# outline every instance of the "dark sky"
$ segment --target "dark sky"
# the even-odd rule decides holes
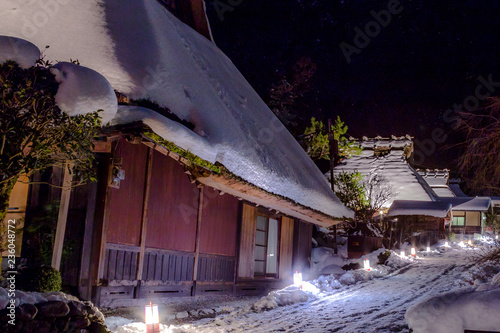
[[[462,140],[461,135],[452,128],[454,112],[443,115],[446,110],[467,102],[471,111],[477,106],[476,87],[480,85],[479,76],[500,83],[500,0],[439,1],[403,0],[392,10],[400,14],[391,14],[390,21],[385,27],[375,22],[373,14],[388,9],[388,1],[334,0],[207,0],[207,10],[215,42],[225,52],[265,101],[269,100],[269,90],[272,84],[278,82],[285,76],[289,77],[293,64],[302,57],[309,57],[317,66],[310,90],[304,97],[307,108],[302,111],[308,117],[312,115],[325,119],[339,115],[349,125],[349,134],[356,137],[366,136],[413,135],[418,142],[416,162],[425,167],[452,168],[459,149],[449,147]],[[356,26],[365,33],[367,23],[372,30],[367,45],[359,45],[349,64],[340,47],[343,42],[355,48]],[[477,90],[480,97],[493,90],[492,95],[500,95],[500,87],[494,84]],[[440,144],[440,129],[450,136]]]

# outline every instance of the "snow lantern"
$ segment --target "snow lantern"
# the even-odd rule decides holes
[[[369,260],[370,259],[366,258],[364,260],[364,269],[368,271],[370,270],[370,265]]]
[[[406,256],[405,255],[405,251],[401,251],[400,256],[402,257],[400,258],[405,258]]]
[[[302,287],[302,273],[301,273],[297,271],[293,274],[293,281],[295,286]]]
[[[416,255],[416,250],[413,246],[411,249],[411,256],[415,257]]]
[[[429,252],[430,252],[430,246],[427,246],[427,247],[426,251]]]
[[[444,246],[447,247],[449,246],[448,241],[445,241]]]
[[[495,238],[497,241],[499,238],[499,236],[497,234]]]
[[[150,301],[150,304],[145,306],[145,315],[146,333],[159,333],[160,331],[159,324],[159,320],[158,305],[154,304],[153,305]]]
[[[472,240],[468,240],[468,245],[471,246],[472,246]]]

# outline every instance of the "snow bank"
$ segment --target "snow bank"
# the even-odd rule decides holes
[[[130,123],[140,121],[151,128],[155,133],[164,139],[175,143],[180,147],[187,150],[205,160],[215,164],[217,154],[217,150],[210,145],[207,140],[179,123],[165,117],[152,110],[146,108],[135,106],[119,106],[117,114],[111,121],[111,125],[117,125]]]
[[[308,282],[304,282],[302,285],[302,289],[297,286],[290,286],[280,290],[271,292],[266,296],[262,298],[256,302],[251,306],[251,310],[255,312],[260,312],[266,310],[270,310],[278,307],[279,306],[284,306],[293,304],[306,302],[311,299],[316,299],[316,295],[319,293],[319,289],[315,287],[315,286]]]
[[[37,46],[23,39],[12,37],[4,36],[0,36],[0,63],[3,63],[7,61],[14,61],[18,63],[20,67],[25,69],[35,65],[36,61],[40,59],[41,53]]]
[[[451,292],[441,295],[432,297],[417,303],[408,308],[405,315],[405,318],[410,328],[412,328],[414,333],[461,333],[466,329],[470,330],[497,331],[500,327],[500,288],[483,291],[480,291],[468,289]]]
[[[107,124],[115,115],[117,111],[117,99],[114,90],[106,78],[97,72],[89,68],[66,62],[59,62],[51,68],[51,72],[59,84],[59,86],[55,99],[57,106],[64,112],[68,113],[70,116],[81,115],[94,112],[98,110],[104,110],[98,114],[101,116],[103,126]]]

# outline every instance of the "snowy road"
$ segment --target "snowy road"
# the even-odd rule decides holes
[[[471,250],[459,249],[450,250],[442,254],[434,252],[431,257],[419,258],[409,264],[382,277],[344,286],[329,293],[319,295],[317,299],[260,312],[253,312],[249,306],[229,314],[203,319],[182,325],[162,325],[161,332],[176,333],[184,332],[189,333],[255,332],[347,332],[351,333],[366,332],[409,332],[404,316],[407,308],[413,304],[429,296],[443,293],[457,288],[457,281],[463,282],[463,274],[472,266],[468,259],[473,254]],[[142,331],[143,324],[134,323],[114,329],[114,333],[133,333]]]
[[[354,285],[344,287],[329,295],[311,302],[282,307],[261,313],[252,313],[222,316],[209,322],[203,321],[193,323],[190,328],[184,327],[185,331],[210,332],[271,332],[275,331],[290,332],[400,332],[409,331],[404,319],[405,311],[409,306],[427,296],[449,291],[454,288],[451,284],[469,265],[463,252],[454,251],[438,257],[421,259],[385,277],[371,280]]]

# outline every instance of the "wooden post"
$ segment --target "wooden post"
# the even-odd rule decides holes
[[[193,276],[193,280],[195,284],[195,287],[196,287],[196,283],[198,275],[198,268],[200,248],[200,242],[201,228],[202,218],[203,206],[204,186],[202,185],[199,192],[198,211],[196,230],[195,239],[195,248],[194,261]],[[194,292],[196,292],[196,288],[194,290]]]
[[[334,183],[334,168],[336,164],[337,160],[338,150],[338,143],[334,137],[334,132],[332,129],[332,123],[331,119],[328,119],[328,132],[329,146],[330,168],[331,187],[333,192],[335,192]],[[333,244],[334,253],[337,254],[338,250],[337,241],[336,236],[337,238],[337,225],[333,225],[333,231],[334,235]]]
[[[52,256],[51,266],[55,269],[59,271],[60,267],[63,249],[64,239],[66,226],[69,207],[71,192],[71,186],[72,176],[70,173],[68,164],[65,164],[63,168],[64,168],[64,172],[60,203],[57,224],[56,232]]]
[[[136,277],[137,282],[142,280],[143,267],[146,243],[147,227],[147,220],[148,204],[150,195],[151,179],[154,149],[152,148],[148,148],[147,164],[146,175],[146,181],[144,190],[143,209],[141,225],[140,244],[139,243],[140,249],[138,259],[138,263]]]

